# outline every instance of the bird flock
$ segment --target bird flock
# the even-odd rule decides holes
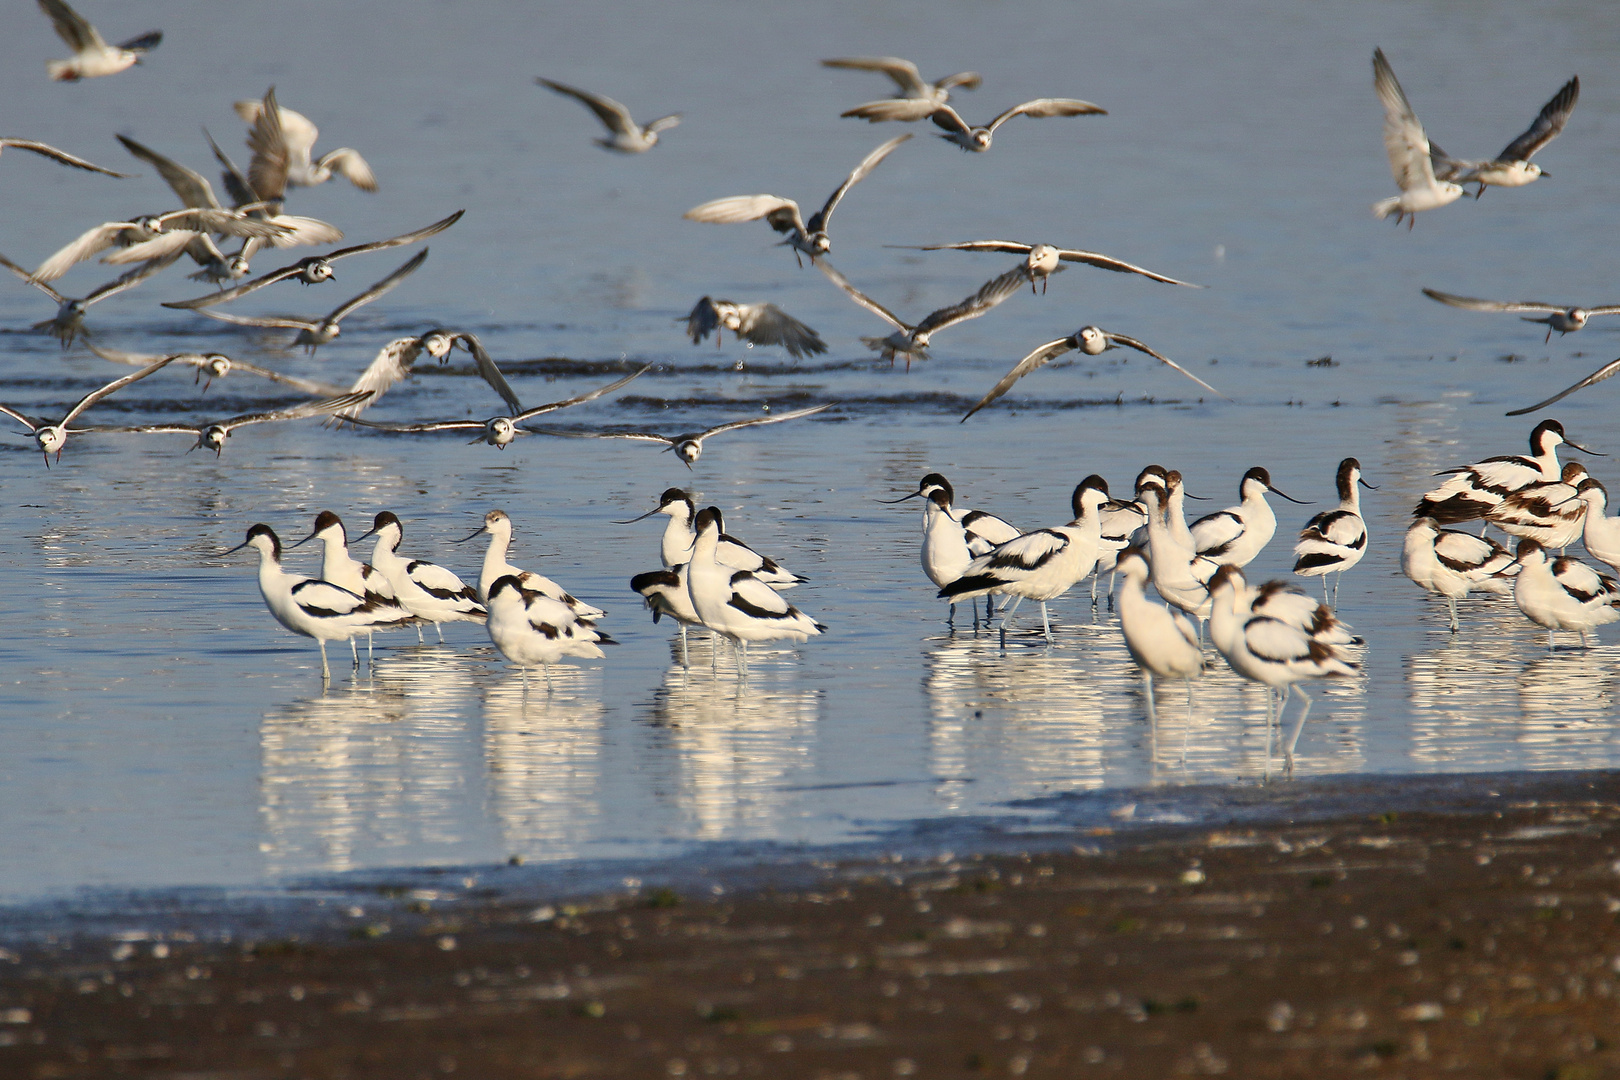
[[[56,314],[31,328],[135,370],[94,389],[57,415],[39,417],[0,403],[52,465],[72,435],[182,434],[217,455],[237,427],[321,418],[330,426],[406,435],[457,432],[501,449],[523,434],[657,444],[692,470],[713,436],[815,416],[836,403],[752,416],[693,431],[577,430],[531,425],[537,417],[613,394],[653,366],[565,400],[526,407],[475,333],[440,327],[387,342],[348,385],[304,379],[218,353],[135,354],[108,346],[85,323],[90,306],[143,284],[185,258],[206,292],[162,305],[242,328],[279,331],[312,354],[340,337],[344,318],[388,293],[425,265],[428,247],[321,316],[238,316],[222,306],[281,282],[328,283],[338,261],[421,243],[454,227],[464,210],[387,238],[351,244],[254,274],[259,252],[342,242],[338,226],[285,212],[291,191],[341,177],[368,194],[381,186],[365,157],[348,146],[316,154],[320,132],[306,116],[280,105],[275,88],[233,104],[250,154],[245,171],[205,132],[226,201],[202,174],[124,134],[117,137],[130,156],[153,169],[180,206],[87,227],[31,270],[1,255],[0,264],[57,304]],[[1294,574],[1323,579],[1322,601],[1289,582],[1248,583],[1243,573],[1278,529],[1269,495],[1293,501],[1261,466],[1243,473],[1235,505],[1188,522],[1182,473],[1151,464],[1137,474],[1131,500],[1114,500],[1102,476],[1087,476],[1073,491],[1064,523],[1024,530],[987,511],[962,509],[946,477],[931,472],[903,499],[923,499],[922,567],[954,628],[960,603],[1005,646],[1023,600],[1041,607],[1040,641],[1056,641],[1047,605],[1090,578],[1093,607],[1105,572],[1126,649],[1144,674],[1150,716],[1156,680],[1193,681],[1206,669],[1206,641],[1238,674],[1267,688],[1268,727],[1294,693],[1305,702],[1287,746],[1290,754],[1311,705],[1299,682],[1355,675],[1364,643],[1336,614],[1337,584],[1368,552],[1361,463],[1346,457],[1335,474],[1336,504],[1304,522],[1294,548]],[[306,538],[324,547],[319,577],[288,572],[282,540],[268,524],[253,524],[239,548],[257,551],[262,599],[283,628],[317,641],[328,679],[327,641],[348,641],[358,668],[358,639],[393,630],[464,621],[481,623],[496,648],[525,674],[568,658],[597,660],[615,640],[598,627],[607,614],[543,576],[510,564],[513,519],[492,509],[475,535],[489,538],[476,586],[439,564],[401,554],[405,525],[389,510],[373,515],[371,562],[355,560],[342,519],[322,511]],[[1530,453],[1457,466],[1416,506],[1400,560],[1406,577],[1447,602],[1451,630],[1459,628],[1458,601],[1472,594],[1511,595],[1529,620],[1548,630],[1580,633],[1620,618],[1620,585],[1563,551],[1579,537],[1593,558],[1620,571],[1620,519],[1606,517],[1606,488],[1580,465],[1559,466],[1555,447],[1568,441],[1559,422],[1547,419],[1530,434]],[[1018,257],[962,301],[908,320],[855,285],[831,263],[833,214],[855,189],[915,136],[904,132],[871,149],[807,218],[795,199],[762,193],[717,197],[685,212],[688,221],[721,225],[765,221],[802,268],[805,261],[889,331],[861,339],[883,361],[925,362],[934,337],[1023,293],[1047,295],[1053,275],[1086,266],[1184,288],[1202,287],[1112,256],[1061,243],[976,240],[895,246]],[[752,642],[806,641],[828,629],[782,596],[804,580],[728,533],[719,507],[698,507],[696,493],[672,486],[642,518],[665,515],[659,567],[630,580],[654,619],[676,623],[683,660],[689,627],[733,644],[741,674]],[[1405,222],[1490,187],[1519,188],[1547,174],[1532,158],[1563,130],[1579,100],[1580,80],[1572,77],[1495,158],[1453,159],[1428,138],[1381,48],[1373,53],[1374,90],[1384,110],[1384,143],[1400,194],[1375,204],[1376,216]],[[1072,97],[1041,97],[1006,108],[983,126],[967,122],[951,99],[984,83],[974,71],[928,81],[905,59],[856,56],[823,60],[825,68],[886,75],[896,94],[847,109],[841,117],[873,123],[931,123],[944,141],[970,154],[991,152],[995,133],[1013,121],[1107,115],[1104,107]],[[124,426],[81,424],[81,416],[125,387],[171,367],[203,385],[236,372],[268,380],[308,398],[294,405],[221,419]],[[460,349],[507,409],[488,418],[382,422],[361,415],[427,356],[444,363]],[[779,347],[795,359],[828,351],[819,333],[772,304],[703,297],[682,321],[693,345],[729,334],[750,346]],[[111,77],[139,63],[163,38],[155,30],[113,47],[63,0],[37,0],[73,55],[47,63],[51,79]],[[1221,399],[1221,391],[1135,337],[1090,325],[1032,348],[960,420],[965,423],[1058,356],[1125,348],[1153,358]],[[606,130],[596,145],[619,154],[647,154],[682,121],[677,113],[639,124],[620,101],[543,76],[536,84],[584,106]],[[1514,313],[1563,335],[1620,308],[1483,300],[1425,288],[1436,302],[1465,310]],[[113,280],[74,298],[52,284],[95,258],[124,270]],[[129,176],[34,140],[2,138],[0,147],[30,151],[66,166],[127,180]],[[1536,410],[1620,371],[1620,359],[1557,395],[1518,413]],[[1513,552],[1485,534],[1492,526],[1518,541]],[[1480,522],[1478,533],[1448,527]]]

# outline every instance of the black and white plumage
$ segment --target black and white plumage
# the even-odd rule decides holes
[[[716,508],[704,508],[694,520],[695,539],[686,574],[692,608],[705,627],[745,648],[749,642],[787,639],[803,642],[827,629],[782,598],[777,591],[750,572],[733,569],[718,560],[718,549],[723,526]]]
[[[1536,541],[1527,539],[1519,542],[1516,560],[1520,568],[1514,580],[1513,598],[1523,614],[1534,623],[1548,630],[1548,650],[1555,649],[1555,631],[1577,631],[1584,647],[1587,642],[1587,630],[1620,620],[1620,585],[1615,578],[1598,572],[1577,559],[1565,557],[1552,558]]]
[[[975,72],[959,72],[934,81],[924,81],[917,66],[910,61],[894,57],[846,57],[821,60],[822,66],[837,69],[860,70],[878,72],[888,76],[897,85],[896,99],[942,104],[948,100],[951,91],[956,89],[975,90],[982,84],[981,76]]]
[[[1091,475],[1075,488],[1071,498],[1072,521],[1065,525],[1026,532],[974,560],[959,579],[939,589],[938,597],[959,600],[995,594],[1016,597],[1015,605],[1026,598],[1038,601],[1042,606],[1043,631],[1049,643],[1052,637],[1046,603],[1064,593],[1094,571],[1099,550],[1100,509],[1108,500],[1107,484],[1100,476]],[[1003,617],[1001,632],[1004,641],[1007,617]]]
[[[1240,504],[1200,517],[1190,525],[1194,549],[1199,555],[1223,564],[1247,566],[1274,537],[1276,523],[1275,516],[1266,500],[1266,495],[1271,492],[1291,502],[1299,502],[1273,486],[1268,469],[1254,466],[1243,475],[1239,488]]]
[[[521,669],[526,689],[529,667],[543,666],[549,691],[551,683],[550,666],[565,657],[599,659],[605,656],[599,645],[618,643],[607,635],[573,616],[565,606],[540,593],[525,588],[517,577],[508,575],[495,580],[490,589],[486,629],[491,640],[507,660]]]
[[[245,542],[225,554],[251,547],[260,553],[258,582],[262,598],[275,619],[290,632],[316,639],[320,648],[324,680],[331,679],[325,648],[327,640],[349,640],[353,649],[353,638],[409,621],[410,615],[393,606],[383,606],[330,582],[287,573],[280,565],[282,547],[278,537],[268,525],[260,523],[250,527]],[[355,666],[360,665],[356,651]]]
[[[870,122],[930,120],[947,133],[940,137],[967,151],[984,152],[990,149],[995,131],[1006,122],[1017,116],[1036,118],[1067,117],[1083,115],[1106,115],[1106,110],[1094,104],[1076,99],[1042,98],[1025,102],[1008,109],[983,126],[970,125],[948,104],[905,99],[893,99],[867,103],[842,113],[842,117],[863,119]]]
[[[710,437],[727,432],[767,424],[778,423],[806,417],[832,407],[836,402],[823,405],[719,425],[702,431],[669,436],[650,432],[586,432],[547,428],[529,428],[532,432],[565,438],[594,438],[623,439],[663,444],[666,452],[673,451],[689,469],[702,455],[704,442]]]
[[[401,338],[388,342],[350,387],[350,391],[371,391],[373,396],[361,407],[371,404],[409,375],[416,360],[424,351],[443,362],[458,344],[473,354],[478,373],[498,394],[515,415],[522,409],[521,403],[490,356],[473,333],[435,330],[421,336]],[[361,410],[351,409],[337,421],[353,420]],[[569,403],[557,403],[557,408]]]
[[[336,419],[375,429],[401,434],[414,434],[444,432],[479,432],[468,444],[483,442],[503,449],[521,435],[530,434],[530,430],[517,426],[524,420],[572,406],[588,402],[620,388],[655,366],[650,364],[607,385],[567,399],[538,406],[514,414],[494,416],[481,421],[472,419],[435,421],[416,423],[400,423],[363,420],[351,411]]]
[[[1019,379],[1070,351],[1076,350],[1093,357],[1122,345],[1153,357],[1226,401],[1230,399],[1180,365],[1133,338],[1104,331],[1094,326],[1085,326],[1069,337],[1042,344],[1022,359],[971,409],[962,418],[962,422],[1008,392]]]
[[[1306,523],[1294,548],[1296,559],[1292,572],[1303,577],[1322,576],[1326,596],[1326,575],[1337,572],[1342,583],[1342,574],[1359,563],[1366,553],[1368,538],[1365,522],[1360,512],[1359,487],[1377,490],[1362,478],[1361,466],[1356,458],[1345,458],[1336,470],[1336,485],[1340,505],[1336,509],[1317,514]]]
[[[1595,453],[1568,440],[1560,422],[1549,418],[1539,423],[1529,435],[1530,455],[1505,455],[1488,458],[1476,463],[1444,470],[1436,474],[1450,477],[1437,488],[1426,493],[1413,511],[1413,517],[1431,516],[1444,525],[1480,519],[1493,507],[1509,495],[1533,484],[1558,480],[1561,470],[1556,448],[1562,443],[1587,453]]]
[[[388,578],[374,567],[353,558],[348,551],[346,530],[339,516],[330,511],[320,511],[317,516],[310,534],[291,546],[298,547],[313,540],[321,540],[323,547],[321,579],[362,597],[373,605],[378,616],[391,611],[395,619],[386,628],[401,627],[415,622],[414,616],[400,604]]]
[[[779,345],[794,359],[827,352],[827,346],[814,329],[788,315],[772,303],[741,303],[706,296],[700,299],[685,319],[687,333],[695,346],[714,333],[718,348],[727,329],[751,347],[758,345]]]
[[[0,153],[8,147],[31,152],[66,166],[99,173],[117,178],[131,178],[130,174],[123,174],[94,164],[86,160],[39,141],[7,137],[0,137]]]
[[[906,323],[883,306],[862,292],[824,258],[815,263],[827,277],[859,305],[895,327],[895,332],[885,337],[863,337],[862,341],[892,363],[900,355],[905,355],[907,370],[913,359],[925,359],[934,335],[956,324],[982,316],[1019,291],[1025,280],[1023,268],[1019,267],[993,278],[964,300],[931,313],[914,325]]]
[[[375,535],[377,539],[371,564],[386,576],[401,604],[420,620],[433,623],[443,641],[442,623],[458,621],[484,622],[487,610],[478,600],[477,591],[447,569],[425,560],[406,559],[397,553],[403,536],[403,525],[393,512],[384,511],[376,514],[372,530],[356,541]]]
[[[519,568],[509,562],[508,557],[513,535],[513,522],[504,511],[496,509],[486,513],[482,527],[457,543],[466,543],[485,533],[490,538],[481,567],[477,596],[486,604],[496,579],[509,576],[516,577],[524,589],[541,594],[565,606],[575,618],[590,626],[607,615],[605,611],[579,600],[549,577]]]
[[[635,575],[630,582],[631,589],[642,597],[655,625],[665,616],[677,622],[684,660],[688,626],[703,626],[692,603],[687,579],[688,565],[682,564],[672,569],[666,568]]]
[[[1180,490],[1179,473],[1173,470],[1166,474],[1165,486],[1138,482],[1137,495],[1146,510],[1146,551],[1155,588],[1165,601],[1201,622],[1209,617],[1211,603],[1207,583],[1219,565],[1200,558],[1192,548],[1190,534],[1184,538],[1172,529],[1172,521],[1180,516],[1171,492]]]
[[[1062,269],[1064,263],[1081,264],[1115,272],[1139,275],[1158,282],[1196,288],[1202,286],[1169,277],[1103,254],[1079,249],[1069,249],[1043,243],[1034,245],[1004,240],[985,240],[935,245],[894,245],[914,250],[957,250],[977,252],[1001,252],[1025,255],[1025,267],[1033,289],[1038,280],[1044,293],[1048,277]]]
[[[661,117],[643,125],[637,124],[626,107],[613,99],[538,76],[534,82],[562,95],[574,98],[594,113],[608,131],[610,137],[593,140],[599,146],[622,153],[644,153],[659,142],[659,133],[680,124],[681,114],[673,114]]]
[[[374,193],[377,189],[377,181],[370,167],[356,150],[344,146],[313,160],[313,147],[319,136],[319,129],[303,115],[278,105],[273,85],[261,101],[237,101],[233,107],[239,117],[251,126],[247,144],[253,153],[248,174],[251,185],[263,200],[281,200],[287,186],[315,186],[326,182],[334,173],[342,176],[362,190]]]
[[[233,372],[249,374],[319,397],[332,397],[347,393],[344,389],[334,385],[292,376],[233,358],[221,353],[175,353],[167,356],[172,363],[195,370],[194,382],[202,382],[205,391],[214,379],[224,378]],[[93,354],[107,361],[127,366],[144,367],[166,357],[160,354],[137,353],[108,348],[87,340],[86,345]]]
[[[49,77],[56,81],[73,81],[116,74],[140,62],[140,57],[160,44],[163,36],[161,31],[151,31],[117,45],[108,45],[97,30],[63,0],[38,0],[39,7],[51,20],[56,33],[74,53],[70,59],[46,61]]]
[[[916,490],[898,499],[881,501],[892,504],[920,497],[931,501],[936,493],[944,494],[944,506],[951,517],[962,525],[971,554],[977,557],[988,553],[997,546],[1021,535],[1023,531],[996,515],[980,510],[965,510],[955,506],[955,491],[949,480],[937,472],[931,472],[922,478]],[[925,505],[925,529],[928,510]]]
[[[1418,517],[1409,528],[1403,544],[1402,571],[1411,580],[1426,591],[1446,598],[1450,629],[1454,634],[1459,628],[1457,602],[1473,591],[1507,596],[1511,591],[1509,568],[1516,574],[1518,568],[1513,555],[1494,540],[1455,530],[1443,529],[1433,517]]]
[[[1572,462],[1564,465],[1557,480],[1531,484],[1509,495],[1485,513],[1485,521],[1516,537],[1534,539],[1545,548],[1562,551],[1582,536],[1586,506],[1576,496],[1579,485],[1589,477],[1585,466]]]
[[[28,434],[44,454],[47,468],[53,453],[60,459],[61,451],[69,435],[80,429],[72,429],[69,425],[93,405],[110,395],[166,366],[171,362],[171,358],[162,358],[134,372],[112,381],[86,394],[67,410],[60,420],[52,422],[47,419],[28,416],[9,406],[0,403],[0,412],[29,427]]]
[[[1620,304],[1600,305],[1583,307],[1555,304],[1539,301],[1507,302],[1461,296],[1423,287],[1422,292],[1432,299],[1445,305],[1473,311],[1517,313],[1523,312],[1542,313],[1541,317],[1523,316],[1521,320],[1548,326],[1545,342],[1550,342],[1551,333],[1569,334],[1581,330],[1592,317],[1620,314]],[[1557,400],[1577,387],[1548,400]],[[1594,378],[1581,385],[1599,380]]]
[[[228,289],[206,296],[183,301],[165,302],[163,306],[180,309],[197,309],[231,301],[276,282],[294,278],[307,285],[335,279],[331,264],[342,258],[417,242],[447,229],[462,217],[465,211],[459,210],[447,217],[426,227],[385,240],[351,246],[320,256],[308,257]]]
[[[830,218],[842,199],[853,186],[861,181],[897,147],[913,136],[906,134],[887,141],[869,153],[845,179],[815,214],[807,222],[802,218],[799,205],[793,200],[768,194],[728,197],[702,204],[686,212],[683,217],[689,220],[718,224],[739,223],[764,218],[774,230],[788,237],[782,243],[811,258],[813,263],[830,250]]]
[[[47,295],[59,305],[55,317],[32,324],[31,331],[50,334],[58,339],[63,349],[68,348],[77,337],[86,333],[83,322],[89,306],[136,286],[162,268],[158,262],[140,266],[97,288],[81,298],[68,298],[48,283],[37,280],[25,269],[0,254],[0,264]]]
[[[1578,101],[1580,85],[1578,76],[1572,78],[1544,105],[1531,125],[1504,148],[1495,158],[1482,160],[1465,160],[1453,158],[1431,142],[1430,151],[1436,178],[1462,184],[1477,182],[1479,186],[1474,198],[1479,198],[1487,186],[1517,187],[1526,185],[1547,174],[1529,159],[1563,130]]]
[[[1587,478],[1578,486],[1576,498],[1585,504],[1586,510],[1583,520],[1582,543],[1588,554],[1620,572],[1620,518],[1606,516],[1607,492],[1605,486],[1597,479]]]
[[[243,316],[203,309],[197,309],[205,316],[241,326],[296,329],[298,333],[292,343],[293,347],[302,345],[311,356],[319,346],[336,339],[341,333],[341,321],[355,310],[378,299],[396,287],[419,268],[428,256],[430,248],[425,249],[387,276],[338,306],[323,317],[311,319],[290,315],[258,316]]]
[[[662,493],[657,506],[642,515],[616,524],[631,524],[661,513],[669,518],[661,538],[660,557],[665,568],[672,570],[690,562],[695,541],[695,493],[671,486]],[[723,516],[718,508],[713,508],[721,529],[717,542],[716,557],[719,562],[735,570],[747,570],[775,589],[784,590],[805,582],[807,578],[787,570],[774,560],[762,555],[725,530]]]
[[[196,441],[190,449],[212,448],[218,457],[221,453],[224,442],[237,428],[264,423],[289,421],[334,413],[359,406],[370,396],[369,390],[278,409],[251,413],[205,424],[158,424],[127,426],[100,426],[83,430],[104,433],[124,433],[147,434],[177,433],[195,437]]]
[[[1448,205],[1463,195],[1463,188],[1457,183],[1436,179],[1431,156],[1431,146],[1422,126],[1380,47],[1373,54],[1374,87],[1384,110],[1383,139],[1392,174],[1401,191],[1400,195],[1373,204],[1373,214],[1380,219],[1395,218],[1397,225],[1405,217],[1414,225],[1416,213]]]

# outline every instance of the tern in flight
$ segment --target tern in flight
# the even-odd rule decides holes
[[[677,126],[682,118],[678,113],[658,118],[643,126],[636,123],[625,106],[613,99],[537,76],[536,83],[560,94],[574,98],[591,110],[608,130],[610,137],[594,140],[596,144],[610,150],[631,154],[643,153],[657,144],[661,132]]]
[[[579,432],[545,428],[527,429],[536,433],[561,437],[626,439],[664,444],[666,452],[672,451],[690,468],[702,456],[704,440],[722,433],[760,425],[784,422],[819,413],[837,403],[830,403],[786,413],[727,423],[698,432],[669,436],[647,432]]]

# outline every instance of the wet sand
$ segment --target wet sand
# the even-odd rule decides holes
[[[569,901],[500,894],[448,903],[431,889],[323,897],[273,934],[177,916],[163,932],[117,936],[76,930],[68,917],[48,931],[11,932],[0,965],[0,1075],[8,1077],[626,1077],[738,1075],[771,1077],[1332,1075],[1514,1077],[1581,1080],[1620,1075],[1620,787],[1608,773],[1516,790],[1469,811],[1356,813],[1305,823],[1093,830],[1052,851],[910,860],[880,858],[761,871],[734,888],[641,888]]]

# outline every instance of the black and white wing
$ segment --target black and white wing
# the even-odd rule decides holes
[[[1608,363],[1575,384],[1540,402],[1530,406],[1508,412],[1506,416],[1516,416],[1540,410],[1580,390],[1608,379],[1620,372],[1620,358]]]
[[[0,266],[10,270],[24,281],[45,293],[54,301],[60,305],[67,302],[67,298],[48,283],[35,278],[30,271],[13,262],[4,256],[0,254]]]
[[[616,134],[634,136],[640,132],[628,109],[620,103],[610,98],[563,84],[538,76],[535,82],[560,94],[574,98],[591,110],[608,130]]]
[[[753,345],[780,345],[791,357],[798,358],[806,354],[819,354],[827,351],[827,347],[815,330],[787,314],[773,303],[739,305],[740,324],[737,332]]]
[[[1034,245],[1000,240],[986,240],[944,244],[914,246],[913,250],[958,250],[982,252],[999,252],[1026,255],[1032,250]]]
[[[357,406],[363,406],[373,395],[371,391],[359,391],[276,410],[245,414],[218,422],[218,426],[229,431],[239,427],[262,423],[284,421],[334,413]]]
[[[878,316],[902,332],[909,333],[912,328],[901,320],[886,308],[853,286],[826,258],[822,257],[815,260],[815,265],[837,286],[859,305]]]
[[[1578,101],[1580,85],[1578,76],[1572,78],[1547,102],[1529,128],[1510,143],[1498,156],[1499,161],[1527,161],[1562,131]]]
[[[386,344],[350,388],[351,392],[370,391],[373,395],[365,404],[370,404],[407,376],[423,348],[421,338],[408,337],[394,340]]]
[[[771,415],[727,423],[706,430],[694,436],[686,436],[701,441],[709,437],[722,433],[748,427],[788,421],[811,415],[832,407],[833,402],[822,405],[775,415]]]
[[[830,217],[844,196],[853,186],[861,181],[901,144],[913,137],[908,133],[889,140],[876,148],[864,158],[832,194],[818,213],[813,216],[807,224],[810,232],[827,230]]]
[[[964,422],[975,413],[1005,394],[1019,379],[1049,362],[1053,359],[1077,347],[1075,338],[1071,336],[1043,344],[1022,359],[971,409],[965,414],[960,422]]]
[[[511,417],[514,422],[588,402],[620,388],[653,368],[654,364],[649,364],[634,372],[609,384],[568,399],[539,406],[526,410]]]
[[[42,142],[15,138],[0,138],[0,150],[9,147],[29,151],[48,158],[64,165],[95,172],[119,178],[131,178],[130,174],[119,173],[95,164]]]
[[[1106,115],[1106,110],[1092,103],[1076,99],[1052,98],[1042,98],[1032,100],[1010,108],[993,119],[987,127],[992,134],[1003,124],[1016,116],[1023,115],[1035,118],[1066,117],[1080,115]]]
[[[1111,343],[1125,346],[1150,356],[1171,367],[1207,390],[1226,400],[1232,400],[1180,365],[1163,356],[1136,339],[1106,331],[1106,335]]]
[[[949,104],[941,104],[935,106],[929,117],[936,126],[954,135],[970,135],[973,129]]]
[[[860,70],[879,72],[888,76],[896,85],[900,92],[908,98],[932,98],[933,87],[923,79],[917,66],[910,61],[894,57],[845,57],[822,60],[822,66],[837,69]]]
[[[373,284],[361,293],[335,308],[326,316],[324,321],[338,322],[356,309],[377,299],[389,292],[418,269],[427,258],[430,249],[425,249],[389,275]]]
[[[887,99],[863,104],[839,114],[843,118],[859,118],[872,123],[887,122],[913,122],[928,119],[941,110],[949,110],[949,106],[937,103],[930,98],[906,97]]]
[[[172,361],[173,357],[165,357],[134,372],[112,381],[82,397],[62,418],[57,426],[68,427],[74,419],[100,400],[168,365]]]
[[[1446,305],[1468,310],[1494,312],[1526,312],[1549,313],[1562,312],[1568,309],[1568,305],[1557,305],[1539,301],[1506,302],[1466,297],[1447,293],[1424,287],[1422,293],[1432,299]]]
[[[214,311],[207,309],[197,309],[197,313],[213,319],[241,326],[261,328],[280,328],[313,331],[320,325],[320,320],[291,315],[246,316]]]
[[[805,231],[799,206],[794,200],[767,194],[721,198],[695,207],[683,214],[683,218],[704,223],[727,224],[738,223],[765,218],[774,230],[783,234]]]
[[[246,144],[252,152],[247,177],[248,184],[259,200],[279,201],[284,198],[290,161],[290,152],[287,139],[281,123],[281,111],[272,85],[251,118],[244,116],[251,124]],[[237,109],[239,115],[244,114],[239,102]]]
[[[1058,259],[1063,262],[1079,263],[1115,272],[1135,274],[1158,282],[1195,288],[1204,288],[1202,286],[1159,274],[1141,267],[1104,254],[1077,249],[1064,249],[1058,248]]]
[[[253,375],[319,397],[329,397],[346,393],[345,389],[330,384],[288,375],[247,362],[231,358],[229,371]],[[161,359],[160,355],[129,352],[108,348],[87,340],[86,344],[92,353],[107,361],[132,366],[144,366]],[[204,366],[205,358],[200,354],[175,354],[170,358],[176,362],[197,367]]]
[[[1230,510],[1223,510],[1199,518],[1189,526],[1197,555],[1219,560],[1246,531],[1242,519]]]
[[[206,178],[194,171],[126,136],[120,134],[116,136],[129,153],[153,167],[171,188],[184,206],[199,208],[216,209],[222,208]]]
[[[708,296],[704,296],[695,305],[686,318],[686,331],[694,345],[704,341],[710,334],[718,332],[721,324],[717,302]]]
[[[466,210],[459,210],[444,218],[422,228],[392,238],[352,246],[329,253],[321,258],[329,262],[353,255],[407,245],[423,240],[447,229],[456,223],[464,214]]]
[[[481,431],[485,429],[485,422],[474,420],[457,420],[417,423],[399,423],[367,420],[351,414],[345,414],[335,418],[341,421],[380,430],[398,433],[417,433],[447,431]]]
[[[531,432],[555,437],[574,438],[596,438],[619,439],[659,443],[672,448],[677,442],[676,438],[649,432],[598,432],[572,431],[561,429],[532,427],[524,429]]]
[[[63,42],[76,53],[88,50],[99,51],[106,48],[105,41],[94,27],[62,0],[38,0],[39,7],[51,19],[56,32]]]
[[[1019,292],[1028,279],[1025,267],[1019,266],[988,281],[971,296],[955,304],[928,314],[916,327],[917,335],[932,334],[958,323],[981,316],[1011,296]]]

